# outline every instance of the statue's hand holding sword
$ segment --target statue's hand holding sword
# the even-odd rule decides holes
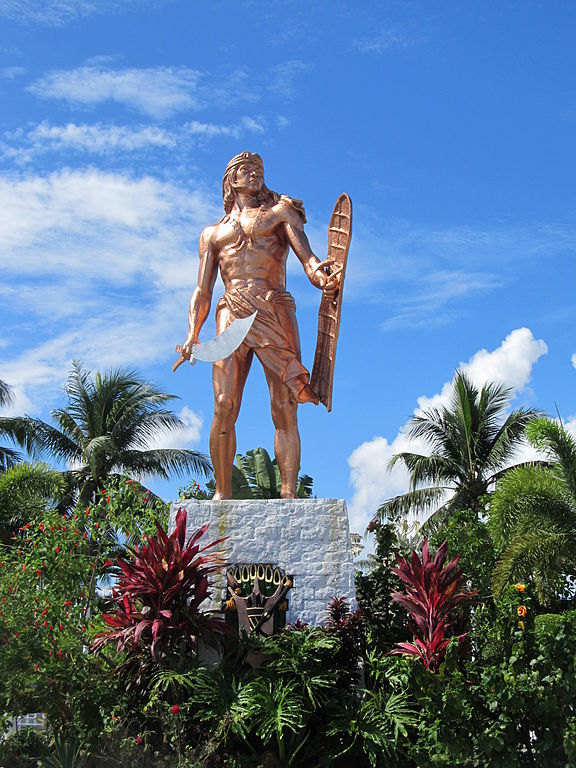
[[[189,353],[184,345],[177,345],[175,351],[179,356],[172,368],[174,373],[181,364],[187,361],[193,366],[197,360],[208,362],[214,362],[224,359],[230,355],[239,347],[246,337],[255,319],[257,312],[245,318],[240,318],[234,321],[219,334],[209,341],[192,344]]]

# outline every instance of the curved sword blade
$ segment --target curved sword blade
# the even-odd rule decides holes
[[[194,358],[202,361],[209,362],[213,362],[224,359],[233,353],[240,345],[243,342],[251,328],[257,313],[255,312],[247,318],[240,318],[234,321],[223,331],[212,339],[194,346],[191,355],[191,363]]]

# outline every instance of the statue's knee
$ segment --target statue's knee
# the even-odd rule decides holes
[[[275,402],[272,411],[272,418],[274,423],[277,428],[286,429],[290,429],[297,426],[297,407],[291,399],[288,398]]]
[[[215,398],[214,409],[215,417],[224,418],[230,417],[233,413],[235,405],[233,399],[229,396],[224,394],[220,394]]]

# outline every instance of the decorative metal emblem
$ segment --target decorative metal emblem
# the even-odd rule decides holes
[[[293,577],[286,574],[284,570],[271,563],[239,563],[227,568],[228,593],[232,596],[224,602],[222,607],[229,621],[237,625],[238,633],[272,635],[284,626],[288,607],[287,594],[293,585]]]

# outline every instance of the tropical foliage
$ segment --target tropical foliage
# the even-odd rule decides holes
[[[174,531],[168,536],[160,523],[156,521],[157,535],[147,539],[147,545],[130,549],[132,557],[130,561],[123,559],[117,561],[121,574],[112,592],[113,611],[101,614],[107,629],[97,634],[91,649],[97,650],[110,643],[115,643],[117,653],[126,649],[130,652],[138,652],[145,649],[155,661],[161,661],[171,652],[195,652],[199,640],[209,640],[212,632],[225,631],[227,625],[221,620],[208,618],[198,609],[209,595],[209,576],[222,568],[223,560],[218,553],[206,551],[222,543],[221,539],[202,546],[200,540],[207,530],[206,526],[193,533],[186,542],[187,512],[178,510]]]
[[[54,426],[32,417],[4,417],[0,419],[0,432],[10,437],[19,445],[33,455],[47,455],[72,467],[63,472],[80,491],[79,505],[90,504],[95,494],[112,474],[121,473],[168,478],[170,473],[180,474],[185,471],[205,474],[209,469],[209,461],[196,451],[149,447],[157,436],[183,426],[181,420],[164,406],[174,398],[143,380],[136,372],[119,369],[102,374],[85,371],[79,362],[75,362],[66,386],[67,406],[53,411]]]
[[[266,449],[260,447],[249,451],[244,455],[238,453],[232,471],[232,499],[281,499],[281,481],[279,469],[276,459],[272,460]],[[184,499],[190,498],[199,499],[211,499],[215,491],[215,480],[209,480],[204,489],[194,480],[187,487],[179,488],[179,498]],[[305,474],[298,477],[297,493],[298,498],[309,498],[312,494],[313,479]]]
[[[116,464],[93,488],[91,502],[79,505],[66,479],[79,477],[44,466],[20,463],[0,472],[0,721],[5,731],[12,717],[42,711],[46,728],[41,734],[24,729],[0,741],[0,765],[29,768],[41,765],[153,768],[275,768],[282,767],[431,768],[439,766],[514,768],[576,765],[576,612],[574,606],[575,441],[558,422],[540,418],[523,427],[535,446],[546,453],[546,462],[503,473],[487,506],[484,492],[476,497],[451,482],[457,501],[438,517],[435,534],[421,546],[410,545],[391,516],[370,523],[376,546],[357,578],[358,611],[338,595],[329,603],[324,627],[309,627],[299,622],[268,638],[236,637],[203,611],[218,558],[199,530],[186,540],[186,515],[179,513],[174,532],[167,534],[167,507],[134,477],[120,475]],[[258,493],[274,493],[269,455],[254,450],[245,457],[244,485]],[[488,433],[475,422],[480,411],[504,428],[494,387],[478,391],[477,413],[472,408],[459,436]],[[498,477],[501,459],[521,431],[517,420],[504,437],[495,437],[481,477]],[[203,642],[216,634],[219,640],[217,654]]]
[[[558,421],[541,418],[529,425],[527,433],[532,444],[546,454],[548,461],[546,465],[535,464],[516,468],[501,479],[490,505],[490,525],[500,556],[493,578],[494,590],[501,595],[511,581],[533,580],[540,600],[548,604],[568,596],[571,585],[570,579],[576,578],[576,441]]]
[[[449,406],[428,407],[412,419],[406,433],[408,437],[425,441],[431,448],[431,454],[404,452],[394,455],[389,466],[403,463],[410,473],[410,489],[408,493],[392,498],[379,507],[377,514],[381,519],[413,511],[433,511],[427,522],[427,530],[432,530],[454,510],[470,508],[477,511],[483,507],[482,500],[489,488],[512,462],[527,425],[539,412],[533,409],[516,409],[506,416],[512,393],[511,389],[495,383],[488,383],[478,389],[463,371],[456,371]]]
[[[21,455],[11,447],[4,446],[0,446],[0,471],[6,470],[21,460]],[[11,405],[12,401],[12,389],[8,384],[1,380],[0,381],[0,409]],[[0,422],[0,434],[3,434]]]
[[[436,673],[444,659],[451,638],[455,636],[459,643],[464,639],[466,632],[456,633],[455,629],[458,618],[456,608],[469,600],[477,593],[459,590],[463,579],[463,574],[458,568],[459,554],[446,564],[447,550],[447,542],[442,543],[434,557],[430,556],[428,540],[424,540],[421,559],[415,550],[409,560],[397,554],[397,567],[391,570],[405,583],[404,593],[397,591],[392,592],[392,600],[407,609],[410,616],[410,627],[414,636],[413,642],[401,642],[390,653],[412,656],[422,662],[425,668]]]

